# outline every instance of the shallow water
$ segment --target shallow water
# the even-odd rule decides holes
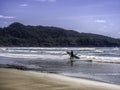
[[[0,56],[6,57],[19,58],[31,58],[36,59],[36,58],[48,60],[48,59],[50,60],[54,60],[58,59],[65,60],[69,58],[69,57],[66,52],[67,51],[73,50],[75,54],[80,57],[80,60],[92,60],[94,62],[107,62],[116,63],[120,63],[120,48],[104,48],[106,47],[102,48],[95,48],[97,47],[91,48],[47,48],[31,47],[9,47],[5,48],[0,48]]]
[[[41,48],[17,48],[13,47],[15,48],[2,48],[0,52],[0,63],[2,67],[7,67],[7,65],[8,65],[14,68],[12,65],[15,65],[23,67],[23,66],[27,68],[27,69],[39,71],[45,72],[56,73],[63,75],[71,76],[73,77],[90,79],[95,80],[116,84],[120,85],[120,64],[117,64],[118,63],[120,59],[119,54],[119,48],[80,48]],[[66,53],[66,51],[71,51],[69,50],[74,50],[74,53],[77,53],[78,56],[80,56],[80,60],[75,61],[73,67],[70,66],[70,64],[67,64],[69,57]],[[107,62],[103,59],[106,59],[106,57],[109,63],[101,63],[97,61]],[[87,62],[87,60],[93,60],[93,62]],[[91,54],[92,58],[94,56],[95,59],[89,58]],[[102,58],[102,60],[96,60],[96,58],[97,56],[97,59]],[[112,59],[112,62],[115,61],[116,62],[114,63],[110,63]],[[86,56],[83,60],[83,55]],[[111,51],[112,53],[114,55],[111,55]],[[117,60],[116,59],[117,57]]]

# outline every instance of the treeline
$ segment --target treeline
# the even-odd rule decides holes
[[[67,30],[60,28],[55,27],[41,26],[29,26],[31,25],[26,26],[20,23],[16,22],[7,27],[1,28],[0,29],[0,46],[34,46],[39,47],[37,46],[44,47],[120,47],[120,39],[116,39],[109,37],[95,34],[87,33],[81,33],[71,30]]]

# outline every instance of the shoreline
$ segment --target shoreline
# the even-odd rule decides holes
[[[65,60],[41,60],[35,59],[37,60],[31,59],[32,60],[26,59],[20,59],[16,58],[18,59],[9,58],[3,57],[5,58],[1,58],[1,61],[6,62],[2,64],[2,63],[0,64],[0,68],[16,69],[20,70],[39,71],[45,73],[51,73],[56,74],[63,75],[76,78],[82,78],[84,79],[91,80],[95,81],[108,83],[113,84],[120,85],[119,75],[119,70],[120,66],[118,64],[104,63],[100,63],[94,62],[96,63],[86,62],[75,62],[75,66],[73,67],[71,67],[68,63],[67,65]]]
[[[74,89],[79,90],[89,90],[87,89],[92,90],[120,90],[120,86],[118,85],[110,84],[102,82],[95,81],[91,80],[76,78],[64,76],[51,73],[47,73],[32,71],[25,71],[16,69],[0,68],[0,89],[3,90],[76,90]]]

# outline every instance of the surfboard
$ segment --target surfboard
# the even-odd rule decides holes
[[[79,57],[74,54],[73,53],[73,58],[80,59]],[[68,52],[67,50],[67,55],[68,53],[71,57],[71,52]]]

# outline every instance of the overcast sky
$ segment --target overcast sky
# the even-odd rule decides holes
[[[0,0],[0,27],[8,26],[10,24],[14,22],[18,22],[22,23],[26,25],[35,25],[54,26],[61,27],[67,29],[75,30],[81,32],[93,33],[105,35],[117,38],[120,38],[120,0]]]

